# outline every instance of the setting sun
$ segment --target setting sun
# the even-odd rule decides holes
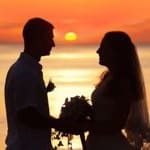
[[[64,37],[66,41],[75,41],[77,38],[77,36],[75,32],[67,32]]]

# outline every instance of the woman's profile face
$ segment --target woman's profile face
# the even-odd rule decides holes
[[[109,67],[111,65],[112,55],[111,56],[112,50],[109,43],[107,43],[103,40],[100,46],[97,51],[97,53],[99,56],[99,64],[102,65]]]

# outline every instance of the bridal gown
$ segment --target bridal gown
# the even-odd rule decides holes
[[[92,101],[94,113],[93,116],[94,121],[101,122],[108,122],[110,123],[106,125],[109,128],[109,124],[110,126],[112,126],[116,120],[116,116],[118,115],[116,110],[118,109],[119,112],[120,108],[117,108],[117,105],[115,101],[114,102],[115,96],[114,98],[113,94],[109,94],[108,89],[112,81],[111,77],[108,76],[93,92],[92,95]],[[119,131],[120,132],[105,134],[104,132],[103,134],[95,132],[96,133],[90,132],[89,133],[89,134],[86,141],[87,150],[134,150],[128,142],[125,136],[122,133],[120,128]]]

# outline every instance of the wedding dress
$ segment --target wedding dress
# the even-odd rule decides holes
[[[93,110],[94,110],[93,115],[94,121],[101,122],[110,122],[110,127],[111,125],[113,126],[115,119],[114,120],[117,111],[116,110],[117,108],[115,100],[114,102],[115,97],[110,94],[107,93],[107,90],[112,80],[111,77],[107,76],[101,84],[96,87],[92,94],[92,98]],[[115,133],[105,134],[89,132],[89,134],[86,141],[87,150],[133,150],[132,146],[129,143],[124,135],[121,131],[121,129],[118,130],[120,131]],[[108,126],[108,125],[109,124],[105,125]],[[114,110],[115,108],[115,112]]]

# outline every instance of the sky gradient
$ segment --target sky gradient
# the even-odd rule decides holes
[[[77,35],[77,40],[73,42],[76,44],[91,44],[96,43],[100,41],[105,32],[112,30],[121,30],[125,31],[130,34],[132,38],[135,42],[142,43],[150,43],[150,0],[128,0],[124,1],[118,0],[108,0],[110,1],[102,0],[48,0],[12,0],[14,1],[6,0],[0,0],[0,43],[5,42],[10,43],[15,42],[22,42],[22,29],[24,24],[29,18],[36,17],[41,17],[46,19],[52,23],[55,27],[55,37],[56,43],[61,44],[67,44],[68,40],[66,42],[64,36],[66,32],[75,32]]]

